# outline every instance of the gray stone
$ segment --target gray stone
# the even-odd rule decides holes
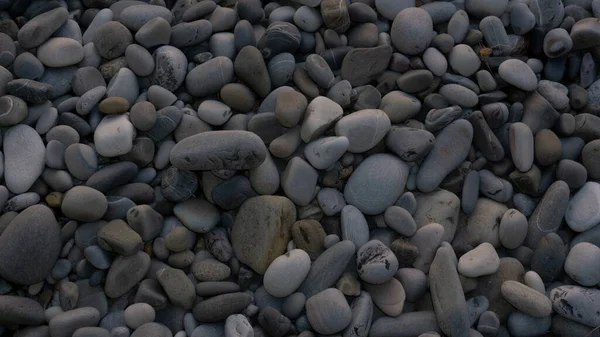
[[[468,154],[473,137],[473,128],[469,122],[465,120],[458,120],[449,125],[440,132],[436,138],[436,141],[432,149],[425,158],[417,174],[417,185],[419,189],[424,192],[430,192],[437,188],[444,178],[464,161]]]
[[[571,229],[577,232],[583,232],[597,225],[600,221],[600,215],[597,208],[593,207],[594,203],[600,195],[600,184],[593,182],[588,182],[570,199],[565,215],[565,220]]]
[[[181,269],[168,268],[157,271],[156,276],[157,280],[164,290],[170,301],[176,306],[186,310],[192,309],[196,298],[195,288],[192,282]]]
[[[142,26],[137,31],[135,35],[135,40],[144,47],[149,48],[169,43],[171,34],[170,22],[161,17],[155,17],[148,21]]]
[[[172,337],[173,335],[169,328],[165,325],[153,322],[149,322],[137,328],[131,335],[131,337]]]
[[[208,170],[225,169],[244,170],[258,167],[264,161],[266,154],[266,149],[261,139],[252,133],[245,131],[211,131],[195,135],[187,138],[178,143],[172,150],[170,155],[172,164],[180,169],[191,170]],[[211,157],[206,157],[207,154],[212,154]]]
[[[591,287],[600,282],[600,275],[593,266],[597,264],[600,257],[600,248],[590,243],[585,242],[581,242],[572,246],[572,247],[567,256],[564,267],[566,274],[572,279],[583,286]]]
[[[600,293],[597,289],[580,287],[571,285],[563,285],[565,286],[560,286],[550,291],[550,298],[552,301],[554,311],[560,315],[571,320],[593,327],[600,325],[600,317],[593,309],[598,301],[599,299]]]
[[[468,336],[470,323],[467,306],[463,292],[455,289],[461,289],[460,280],[454,263],[452,259],[453,253],[450,248],[444,247],[438,249],[430,269],[430,288],[435,314],[441,330],[448,335],[457,336]]]
[[[22,193],[27,191],[34,183],[37,178],[42,174],[45,164],[45,149],[42,141],[38,133],[32,128],[26,125],[17,125],[10,128],[4,134],[3,148],[4,158],[4,176],[7,188],[14,193]]]
[[[153,5],[134,5],[126,8],[119,14],[119,21],[132,31],[138,31],[148,22],[156,17],[160,17],[164,19],[170,24],[173,19],[173,14],[165,7]]]
[[[359,248],[357,252],[357,262],[356,260],[358,275],[362,280],[370,284],[383,284],[390,280],[394,275],[398,269],[398,260],[391,250],[378,240],[371,240]]]
[[[306,304],[307,317],[311,325],[319,334],[330,335],[341,331],[351,323],[352,317],[352,311],[343,294],[338,289],[329,288],[307,299]]]
[[[65,8],[59,7],[41,14],[29,21],[20,29],[17,36],[20,46],[27,49],[34,48],[40,45],[49,38],[68,20],[69,14]]]
[[[49,67],[62,67],[74,65],[80,62],[84,56],[83,47],[77,41],[70,38],[60,37],[56,37],[48,40],[37,48],[37,57],[40,62]]]
[[[234,72],[234,64],[229,58],[222,56],[211,59],[211,60],[197,66],[188,73],[185,80],[186,86],[191,94],[198,97],[202,97],[217,93],[227,84],[232,81]]]
[[[433,37],[433,23],[430,15],[425,10],[418,8],[406,8],[399,13],[393,20],[390,33],[393,44],[400,53],[411,55],[418,54],[422,52],[428,47],[430,42]]]
[[[345,240],[335,244],[323,253],[314,261],[308,274],[301,286],[300,285],[299,291],[305,294],[308,298],[334,285],[343,272],[353,256],[355,252],[355,246],[351,241]]]
[[[107,199],[102,193],[92,188],[85,186],[76,186],[65,193],[61,208],[62,212],[69,218],[80,221],[91,222],[98,220],[103,216],[107,209]]]
[[[527,227],[528,229],[527,218],[522,213],[515,209],[509,209],[502,217],[499,227],[499,239],[503,246],[509,249],[517,249],[523,242],[527,234]]]
[[[386,45],[369,48],[355,48],[349,51],[343,59],[341,67],[341,78],[344,80],[348,80],[352,85],[354,87],[367,84],[385,71],[392,56],[392,48]]]
[[[4,325],[19,325],[34,326],[44,324],[44,311],[40,304],[34,300],[24,297],[4,295],[0,295],[0,317],[0,322]]]
[[[429,131],[415,128],[396,126],[392,126],[386,136],[385,140],[387,147],[402,159],[408,162],[415,162],[426,156],[433,147],[434,146],[435,138]]]
[[[342,117],[343,113],[341,106],[328,98],[320,96],[312,100],[306,109],[304,121],[301,128],[301,137],[304,142],[309,142],[317,139],[324,134],[326,130]]]
[[[541,238],[549,233],[554,233],[558,230],[569,204],[569,186],[563,181],[555,181],[548,189],[538,204],[529,219],[529,229],[526,243],[531,248],[535,248]]]
[[[345,116],[336,123],[335,130],[337,136],[343,136],[349,139],[349,144],[348,151],[355,153],[360,153],[365,152],[376,146],[385,136],[388,132],[391,126],[390,120],[384,111],[377,109],[364,109]]]
[[[525,91],[532,91],[536,89],[538,85],[536,76],[531,68],[524,62],[516,59],[510,59],[501,63],[498,69],[498,73],[501,78],[508,83],[516,87]]]
[[[225,319],[230,315],[239,313],[243,310],[250,304],[252,299],[251,295],[247,293],[238,292],[236,293],[224,294],[213,297],[200,302],[194,307],[193,312],[194,318],[203,323],[209,323],[218,322]]]
[[[146,275],[150,267],[150,256],[144,252],[140,251],[130,256],[120,256],[115,259],[110,268],[106,276],[104,291],[109,298],[118,298],[134,288]]]
[[[279,298],[284,298],[294,293],[304,280],[310,269],[310,257],[306,252],[300,249],[294,249],[275,259],[266,270],[263,281],[265,289],[269,294]]]
[[[111,60],[117,58],[125,54],[126,48],[133,43],[133,36],[127,27],[116,21],[110,21],[103,24],[96,29],[92,42],[93,42],[95,48],[102,57]]]
[[[84,327],[92,327],[97,325],[101,317],[99,311],[92,307],[82,307],[76,309],[60,313],[52,318],[48,323],[50,334],[51,336],[62,337],[71,337],[77,329]]]
[[[364,213],[370,215],[382,213],[388,207],[394,204],[403,192],[408,176],[408,165],[399,159],[387,154],[377,154],[369,157],[359,165],[348,181],[344,191],[344,195],[348,204],[355,206]]]
[[[478,104],[479,100],[476,93],[468,88],[464,86],[457,84],[452,83],[444,85],[440,88],[439,92],[443,97],[447,99],[450,104],[454,105],[458,105],[464,108],[471,108]]]

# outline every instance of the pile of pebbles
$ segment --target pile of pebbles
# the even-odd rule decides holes
[[[600,58],[600,0],[300,0],[271,2],[255,0],[0,0],[0,337],[314,337],[465,337],[600,336],[600,159],[600,85],[596,63]]]

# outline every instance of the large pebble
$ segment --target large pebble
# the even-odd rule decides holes
[[[170,158],[173,165],[180,169],[189,170],[217,170],[221,169],[238,170],[252,169],[258,167],[266,158],[266,148],[263,142],[259,137],[252,133],[247,131],[234,131],[210,131],[188,137],[177,143],[171,151]]]
[[[600,223],[600,213],[597,206],[600,198],[600,184],[590,181],[585,184],[570,200],[565,215],[565,220],[571,229],[577,232],[583,232],[595,226]]]
[[[12,127],[6,131],[3,135],[4,171],[4,177],[7,188],[14,193],[22,193],[27,191],[41,175],[44,169],[45,163],[45,148],[41,138],[35,130],[27,125],[20,124]]]
[[[36,326],[44,323],[44,311],[39,303],[31,299],[25,297],[5,295],[0,295],[0,322],[4,325],[29,325]]]
[[[565,285],[554,288],[550,292],[550,298],[552,301],[554,311],[560,315],[571,320],[593,327],[600,325],[600,314],[598,314],[596,309],[598,301],[600,301],[600,290],[592,288],[587,288],[571,285]]]
[[[501,289],[502,296],[511,304],[524,313],[539,318],[549,316],[552,312],[552,302],[543,294],[534,289],[527,286],[519,282],[508,280],[503,283]]]
[[[286,297],[295,292],[309,272],[311,263],[309,255],[304,251],[300,249],[294,249],[275,259],[266,270],[263,282],[266,291],[273,296],[280,298]]]
[[[234,73],[234,63],[228,58],[223,56],[219,56],[197,66],[188,73],[185,82],[186,86],[192,96],[203,97],[219,92],[224,86],[232,81]]]
[[[378,240],[373,240],[364,244],[357,252],[357,270],[360,278],[364,281],[370,284],[381,284],[385,283],[391,279],[398,269],[398,260],[391,250]]]
[[[83,59],[84,55],[83,48],[80,43],[73,39],[61,37],[56,37],[48,40],[37,48],[37,57],[45,66],[54,67],[63,67],[77,64]]]
[[[131,123],[128,116],[123,114],[124,115],[109,115],[104,117],[97,126],[94,135],[94,142],[96,146],[96,151],[101,155],[107,157],[116,157],[127,153],[131,151],[133,147],[133,141],[136,135],[136,131],[134,127]]]
[[[406,8],[396,15],[393,21],[390,32],[392,43],[400,53],[411,55],[415,55],[425,51],[433,37],[433,24],[431,16],[423,9],[412,7],[414,8]]]
[[[307,299],[306,304],[306,309],[308,320],[315,331],[321,334],[330,335],[341,331],[349,325],[352,319],[352,314],[351,309],[341,291],[333,288],[329,288]]]
[[[355,153],[361,153],[369,150],[378,144],[385,136],[388,132],[391,126],[390,120],[384,111],[377,109],[367,109],[354,112],[344,117],[337,122],[335,128],[336,135],[346,137],[349,141],[348,151]]]
[[[61,248],[60,229],[51,210],[47,207],[42,205],[35,205],[27,208],[15,217],[3,231],[0,237],[0,275],[5,280],[19,284],[30,285],[42,281],[50,272],[59,255]]]
[[[115,259],[107,273],[104,287],[104,291],[109,298],[118,298],[132,289],[144,278],[150,267],[150,256],[144,252],[140,251],[130,256],[120,256]]]
[[[489,243],[485,242],[476,247],[462,256],[461,257],[458,262],[458,270],[463,276],[474,278],[484,275],[489,275],[496,272],[500,264],[500,260],[493,246]]]
[[[288,198],[277,196],[259,196],[245,200],[236,217],[231,235],[231,242],[236,257],[259,273],[264,274],[271,263],[284,252],[291,235],[291,228],[296,219],[296,211],[293,203]]]
[[[19,30],[17,35],[18,41],[21,47],[29,49],[30,48],[34,48],[40,45],[56,32],[68,19],[69,15],[68,11],[62,7],[56,8],[41,14],[29,21]]]
[[[598,264],[600,260],[600,248],[590,243],[585,242],[581,242],[574,245],[569,252],[565,261],[564,269],[568,276],[582,286],[592,287],[600,282],[600,273],[594,266]]]
[[[406,163],[394,156],[387,154],[377,154],[369,157],[359,165],[346,184],[344,191],[344,196],[347,203],[356,207],[364,213],[369,215],[382,213],[386,208],[390,206],[399,198],[403,191],[408,177],[409,169]]]
[[[501,79],[518,88],[525,91],[532,91],[536,89],[538,85],[536,76],[532,69],[525,63],[517,59],[510,59],[501,63],[498,69],[498,73]]]
[[[425,158],[418,172],[417,179],[417,187],[424,192],[430,192],[437,188],[444,178],[464,161],[468,154],[473,137],[473,128],[469,122],[465,120],[459,120],[452,123],[442,130],[436,138],[436,141],[432,149]]]
[[[454,255],[451,248],[443,247],[438,249],[431,266],[429,275],[430,279],[430,288],[434,311],[441,330],[448,335],[457,336],[467,336],[469,328],[470,322],[467,309],[467,304],[463,292],[455,289],[461,289],[459,276],[452,256]]]

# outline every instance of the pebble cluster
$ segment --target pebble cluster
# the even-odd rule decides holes
[[[0,337],[440,337],[599,337],[600,317],[600,81],[596,63],[600,58],[600,0],[281,0],[0,0]]]

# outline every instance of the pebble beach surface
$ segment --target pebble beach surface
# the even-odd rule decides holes
[[[536,337],[600,337],[600,75],[600,0],[96,0],[0,0],[0,337]]]

